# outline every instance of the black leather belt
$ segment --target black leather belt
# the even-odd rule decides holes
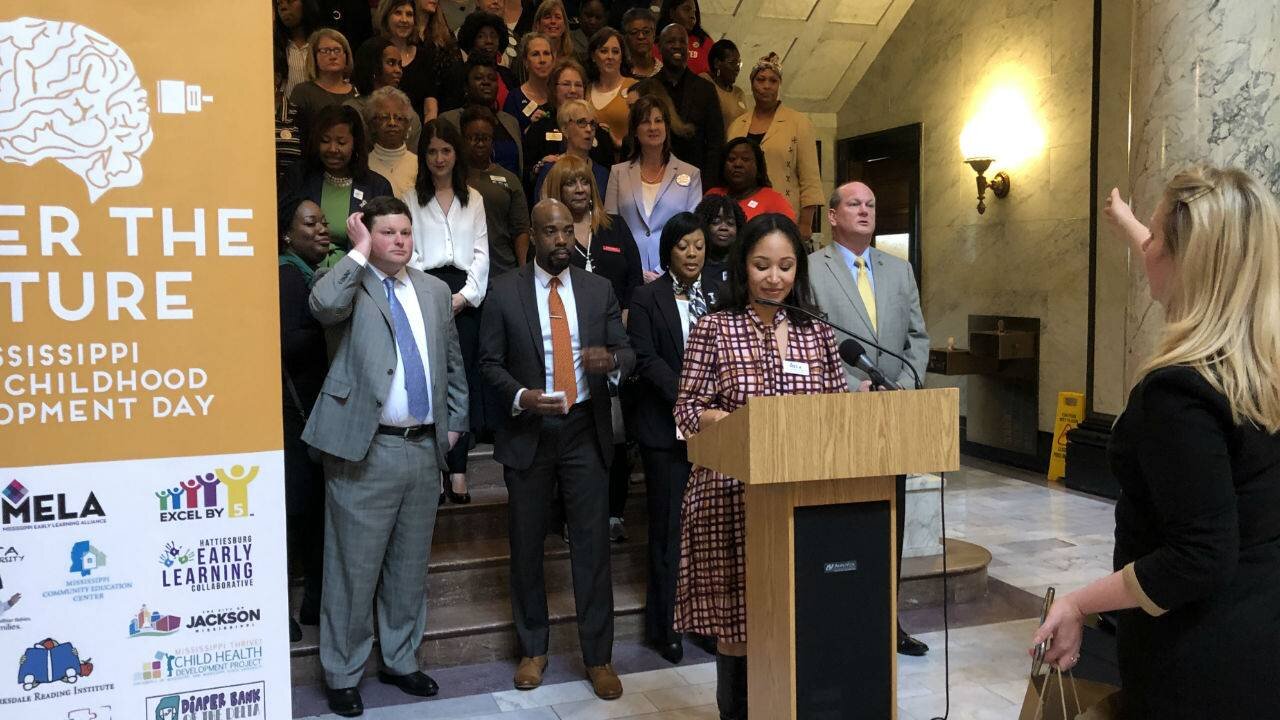
[[[377,429],[377,434],[389,435],[408,439],[412,439],[427,435],[434,435],[435,424],[425,424],[406,427],[383,425],[380,424]]]

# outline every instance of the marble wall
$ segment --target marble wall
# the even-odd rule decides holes
[[[967,317],[972,314],[1001,314],[1038,317],[1042,323],[1040,374],[1039,430],[1052,431],[1057,392],[1085,390],[1088,291],[1089,155],[1092,70],[1092,2],[1088,0],[916,0],[839,112],[838,137],[849,137],[918,122],[922,124],[921,172],[923,309],[934,346],[943,346],[949,336],[967,346]],[[1013,191],[1002,201],[989,196],[986,215],[977,214],[973,171],[963,163],[959,143],[961,131],[994,86],[1014,84],[1025,97],[1044,137],[1043,148],[1022,163],[1009,169]],[[963,378],[932,377],[930,385],[964,384]]]

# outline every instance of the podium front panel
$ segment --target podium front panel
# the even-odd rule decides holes
[[[892,626],[887,621],[892,600],[893,570],[890,550],[894,531],[889,501],[877,501],[794,508],[794,576],[796,676],[796,719],[801,720],[848,720],[892,717],[895,707],[893,680]]]

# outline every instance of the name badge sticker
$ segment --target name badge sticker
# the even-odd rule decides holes
[[[507,184],[507,180],[504,176],[498,175],[490,175],[489,177],[492,182],[506,186]]]
[[[559,142],[563,140],[563,134],[558,130],[553,130],[545,133],[545,139],[550,142]]]
[[[354,198],[357,200],[364,200],[364,194],[362,190],[358,189],[354,189],[352,193]]]
[[[808,363],[802,361],[784,360],[783,365],[783,369],[785,374],[797,375],[807,377],[810,375],[810,367]]]
[[[749,200],[747,203],[748,207],[753,209],[757,207],[759,205],[758,201],[754,200]]]
[[[682,173],[675,178],[677,184],[682,187],[688,187],[691,183],[691,178],[688,174]]]

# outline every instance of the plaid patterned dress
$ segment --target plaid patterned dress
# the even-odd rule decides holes
[[[768,325],[751,308],[744,312],[724,311],[704,316],[690,332],[686,346],[678,396],[674,411],[677,426],[686,437],[699,431],[701,413],[712,408],[730,412],[746,404],[749,397],[760,396],[847,392],[848,388],[832,330],[816,322],[804,327],[789,322],[787,333],[787,359],[809,364],[809,376],[785,373],[776,349],[775,328],[787,315],[780,309]],[[701,633],[726,642],[746,642],[744,486],[738,480],[695,465],[683,500],[681,542],[674,625],[676,631]]]

